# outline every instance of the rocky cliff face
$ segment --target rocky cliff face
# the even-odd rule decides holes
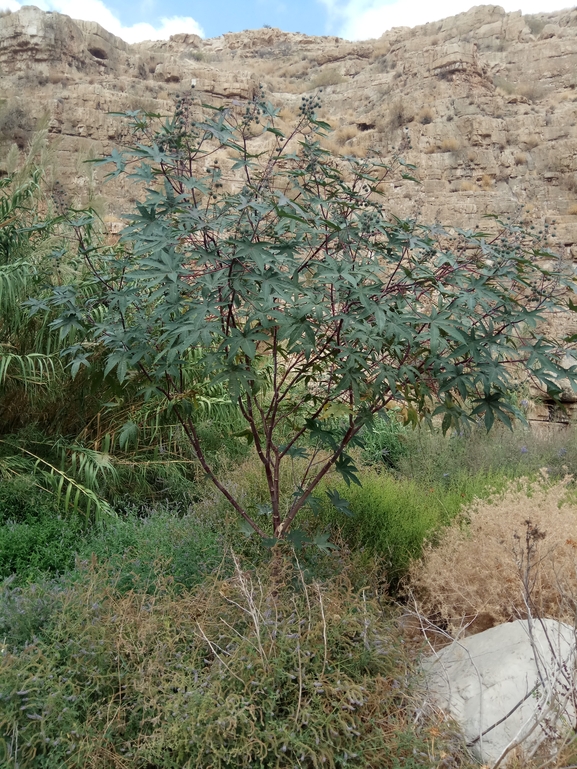
[[[353,43],[334,37],[311,37],[270,28],[231,34],[208,40],[184,33],[165,41],[129,45],[97,25],[29,6],[0,18],[0,173],[6,173],[16,157],[15,144],[23,148],[34,129],[47,124],[54,161],[53,172],[75,198],[84,203],[89,196],[101,206],[112,230],[120,226],[120,214],[134,198],[134,189],[102,184],[83,161],[110,151],[124,136],[126,125],[109,113],[140,109],[168,113],[175,94],[194,86],[206,101],[246,98],[262,83],[269,98],[281,108],[285,121],[296,115],[303,94],[322,89],[323,117],[336,128],[329,142],[336,151],[359,155],[397,152],[418,167],[422,184],[391,183],[390,204],[394,213],[463,226],[477,226],[486,212],[523,217],[538,229],[555,222],[551,245],[570,261],[577,262],[577,9],[535,16],[507,14],[498,6],[477,6],[466,13],[416,28],[396,28],[376,40]]]
[[[577,10],[527,17],[519,13],[507,14],[498,6],[477,6],[467,13],[412,29],[397,28],[374,40],[354,44],[335,37],[314,37],[268,29],[229,34],[205,41],[194,35],[177,35],[166,41],[129,45],[97,25],[29,6],[0,18],[0,143],[0,172],[5,169],[13,142],[23,147],[31,131],[47,119],[58,173],[73,194],[81,196],[97,184],[80,161],[107,152],[123,136],[123,123],[108,113],[134,109],[169,110],[174,94],[196,83],[196,90],[220,99],[249,97],[260,81],[272,100],[283,106],[287,121],[298,108],[302,94],[322,87],[323,113],[336,129],[332,141],[335,149],[357,155],[397,151],[418,167],[423,186],[404,184],[391,188],[391,205],[398,214],[418,214],[422,220],[476,226],[484,213],[528,214],[535,226],[556,220],[556,245],[577,260]],[[103,198],[125,200],[130,191],[104,187]]]

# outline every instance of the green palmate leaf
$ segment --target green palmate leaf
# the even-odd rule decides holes
[[[350,508],[349,502],[344,498],[340,496],[338,490],[327,490],[326,493],[330,501],[336,509],[343,513],[348,517],[352,517],[353,514]]]
[[[311,538],[311,543],[318,547],[322,552],[329,553],[333,550],[338,550],[337,546],[329,541],[330,537],[330,533],[320,533]]]
[[[294,550],[298,552],[302,550],[305,545],[310,544],[314,542],[305,532],[299,529],[294,529],[286,535],[286,539],[292,544]]]
[[[238,525],[241,532],[245,537],[250,538],[255,532],[254,528],[242,517],[239,521]]]
[[[335,465],[335,469],[342,477],[345,481],[348,487],[353,483],[360,486],[361,483],[358,477],[358,470],[349,455],[341,454],[338,459]]]
[[[279,541],[280,540],[275,537],[263,537],[262,540],[263,545],[268,548],[271,549],[277,545]],[[254,530],[251,532],[254,533]]]
[[[316,420],[312,419],[308,419],[305,423],[305,426],[308,432],[310,439],[314,441],[318,441],[322,446],[332,450],[336,450],[338,444],[335,435],[330,430],[326,429]]]
[[[278,448],[279,452],[287,455],[294,459],[298,458],[303,459],[307,459],[309,456],[309,452],[303,447],[293,446],[289,448],[282,444]]]
[[[322,498],[315,496],[311,495],[306,499],[306,504],[309,508],[313,514],[317,515],[321,511],[322,505]]]

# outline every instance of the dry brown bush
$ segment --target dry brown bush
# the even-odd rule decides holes
[[[425,152],[427,154],[446,153],[459,151],[460,145],[458,141],[454,138],[448,138],[438,142],[434,143],[426,147]]]
[[[341,147],[345,144],[350,140],[355,138],[359,133],[358,128],[354,125],[347,125],[341,127],[336,131],[335,138],[337,145]]]
[[[537,147],[541,143],[539,138],[534,134],[532,135],[527,135],[520,137],[519,142],[526,145],[530,149]]]
[[[487,501],[479,501],[468,510],[460,525],[456,524],[446,530],[437,546],[430,546],[421,561],[413,565],[410,575],[410,584],[420,612],[455,634],[470,624],[469,633],[517,618],[527,618],[527,608],[524,598],[522,573],[526,572],[527,558],[525,539],[529,526],[545,535],[537,540],[531,560],[532,612],[538,615],[574,622],[577,596],[577,505],[568,501],[567,480],[553,484],[532,483],[524,479],[511,486],[504,494]]]
[[[388,127],[391,131],[400,128],[414,120],[414,113],[410,106],[400,97],[391,105],[389,112]]]
[[[438,151],[442,153],[449,152],[454,152],[459,150],[460,148],[459,142],[454,138],[449,138],[442,141],[438,147]]]
[[[499,89],[506,94],[509,95],[515,92],[515,85],[509,81],[501,77],[498,76],[493,79],[494,86]]]
[[[310,83],[310,88],[316,88],[336,85],[345,82],[345,79],[337,68],[334,67],[321,70],[312,79]]]
[[[517,93],[532,102],[540,101],[545,95],[545,89],[537,83],[521,83],[517,88]]]
[[[424,125],[430,124],[434,120],[434,116],[433,112],[429,106],[422,108],[419,113],[417,117],[418,122]]]

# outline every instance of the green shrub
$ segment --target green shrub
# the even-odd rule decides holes
[[[177,508],[169,506],[125,511],[125,515],[85,530],[74,516],[62,516],[50,495],[34,485],[31,479],[23,477],[0,485],[0,579],[12,576],[15,584],[23,584],[50,575],[60,575],[74,568],[75,558],[90,559],[93,555],[99,560],[108,562],[120,589],[130,589],[137,583],[148,584],[158,572],[157,562],[162,562],[166,575],[171,576],[178,585],[189,587],[199,582],[222,562],[223,549],[218,537],[207,525],[201,525],[190,515],[182,515]]]
[[[42,634],[44,628],[52,619],[60,607],[63,588],[55,581],[42,581],[21,587],[15,586],[13,578],[7,578],[0,586],[0,652],[5,648],[17,649],[25,646]]]
[[[149,511],[145,518],[131,513],[125,518],[111,522],[96,531],[78,546],[78,556],[85,561],[94,557],[99,561],[107,563],[107,567],[114,578],[117,590],[124,591],[138,587],[142,589],[153,584],[158,575],[173,579],[178,589],[192,587],[200,582],[223,562],[223,547],[217,534],[197,522],[191,514],[179,516],[173,507],[158,508]]]
[[[408,430],[394,417],[390,418],[378,415],[371,429],[365,429],[362,434],[363,445],[362,458],[365,463],[377,465],[383,463],[390,467],[396,467],[400,459],[408,454],[408,449],[406,438]]]
[[[531,32],[534,36],[538,36],[540,34],[547,22],[546,19],[541,18],[533,16],[526,16],[524,19]]]
[[[394,582],[406,571],[412,558],[419,556],[423,542],[444,521],[444,510],[432,489],[424,489],[412,480],[398,480],[385,473],[367,472],[361,475],[362,486],[347,487],[343,484],[337,488],[341,496],[345,497],[349,503],[352,516],[343,521],[342,515],[328,504],[324,505],[322,516],[324,522],[339,525],[342,536],[351,549],[366,548],[385,557],[389,579]]]
[[[9,522],[0,526],[0,579],[15,574],[19,583],[31,581],[44,574],[59,574],[74,564],[74,552],[81,534],[81,528],[76,522],[56,517],[43,517],[35,521],[17,523]]]
[[[74,553],[79,539],[82,535],[82,527],[76,519],[67,519],[61,516],[58,509],[50,495],[35,486],[30,478],[24,476],[12,481],[0,483],[0,580],[15,574],[19,583],[35,580],[42,574],[59,574],[74,565]]]
[[[51,516],[57,513],[57,509],[50,494],[45,492],[36,485],[33,478],[29,476],[22,475],[10,480],[1,480],[0,485],[0,525],[9,521],[19,523],[29,522],[45,516]]]
[[[141,769],[281,769],[327,767],[338,769],[413,769],[437,766],[446,750],[446,729],[425,717],[415,719],[411,667],[390,612],[385,611],[369,588],[355,594],[344,578],[320,585],[292,589],[277,568],[275,580],[261,572],[244,572],[239,566],[231,580],[211,579],[191,593],[176,594],[170,582],[159,580],[153,595],[131,591],[121,596],[110,586],[107,572],[90,567],[60,597],[60,607],[41,638],[14,653],[6,647],[0,657],[0,731],[6,736],[0,761],[7,769],[85,769]]]

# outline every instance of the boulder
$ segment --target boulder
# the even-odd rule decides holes
[[[539,748],[553,750],[559,737],[569,732],[575,722],[576,709],[574,700],[576,633],[574,628],[551,619],[533,619],[530,624],[526,619],[496,626],[477,634],[454,642],[426,661],[424,666],[430,701],[448,713],[461,725],[469,747],[483,761],[494,765],[514,747],[520,746],[527,756]]]

